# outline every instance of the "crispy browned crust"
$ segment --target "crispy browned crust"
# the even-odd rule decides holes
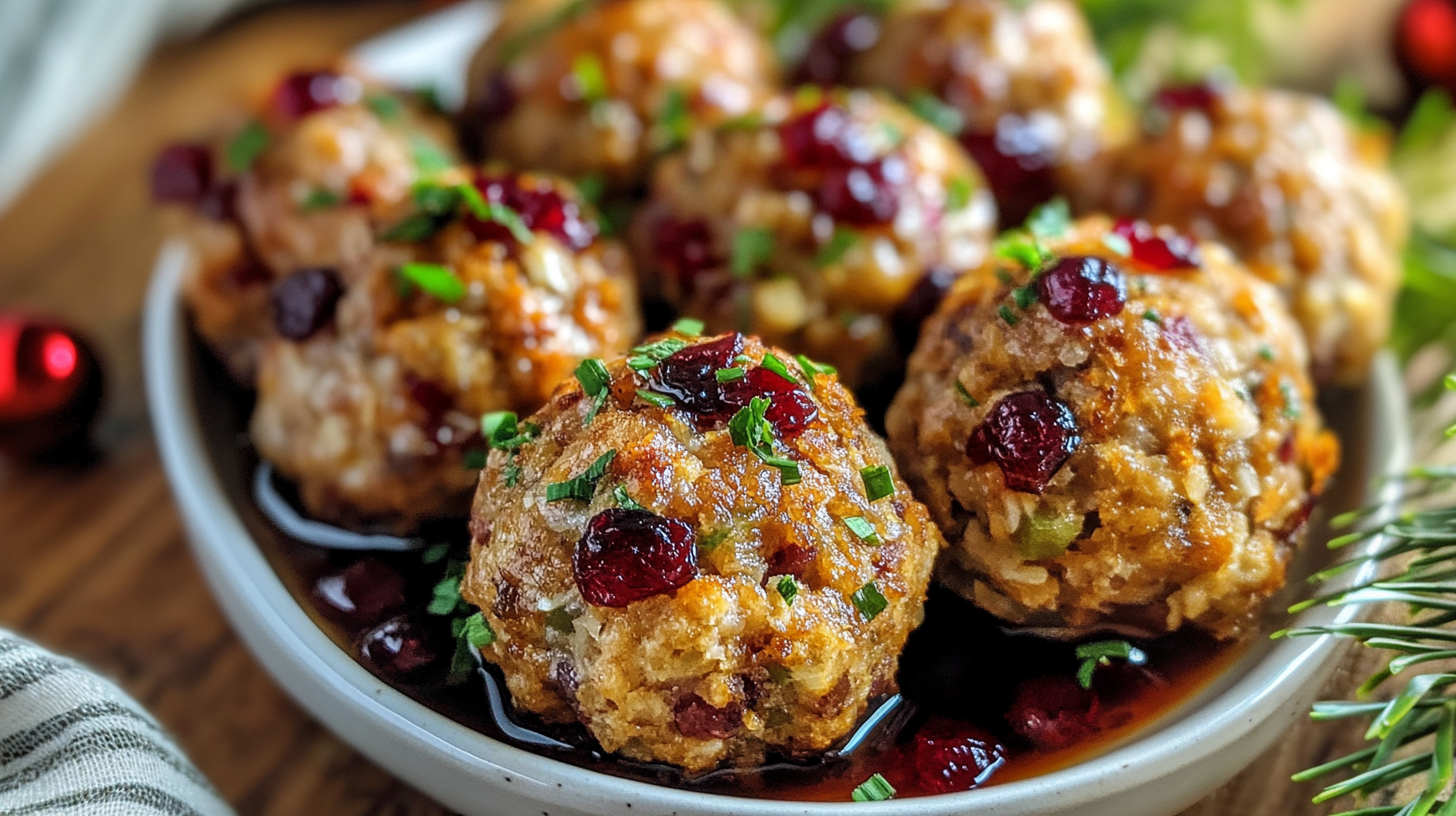
[[[1204,270],[1145,275],[1102,243],[1112,222],[1093,217],[1050,245],[1059,253],[1111,257],[1131,275],[1125,311],[1083,329],[1068,329],[1037,302],[1022,311],[1011,296],[1031,275],[1013,261],[1000,260],[962,279],[926,326],[910,364],[909,378],[888,414],[889,439],[906,479],[929,507],[951,542],[939,576],[985,609],[1018,624],[1078,629],[1119,624],[1155,633],[1192,625],[1225,639],[1252,630],[1263,601],[1284,584],[1288,555],[1303,539],[1302,521],[1338,463],[1338,444],[1322,424],[1308,375],[1305,343],[1274,290],[1237,266],[1219,245],[1203,244]],[[966,441],[996,403],[1009,394],[1043,387],[1070,407],[1084,440],[1040,496],[1009,490],[996,463],[975,466],[966,455]],[[1016,531],[1032,513],[1084,518],[1083,535],[1060,557],[1025,557],[1016,542]],[[1185,319],[1202,339],[1202,351],[1172,341],[1166,327]],[[1002,306],[1014,310],[1015,326],[997,314]],[[973,406],[955,391],[957,380],[978,404]]]
[[[527,420],[542,427],[540,438],[513,455],[494,450],[479,483],[472,516],[472,561],[461,591],[481,608],[497,636],[483,655],[504,670],[515,706],[555,721],[580,720],[605,749],[639,760],[671,763],[697,773],[720,765],[757,765],[769,750],[801,755],[820,753],[849,732],[875,696],[893,689],[898,656],[910,629],[919,624],[930,570],[943,541],[926,512],[897,478],[893,496],[869,503],[859,469],[891,462],[882,442],[866,426],[850,395],[831,375],[815,377],[819,417],[788,445],[803,471],[803,483],[784,487],[777,471],[733,443],[726,428],[701,432],[679,410],[651,407],[634,396],[644,381],[620,360],[607,364],[612,375],[611,397],[591,424],[584,423],[590,403],[574,381],[561,385],[545,408]],[[702,541],[721,540],[700,550],[697,579],[673,592],[614,609],[585,604],[572,576],[572,554],[590,516],[616,504],[612,491],[618,485],[648,510],[692,524]],[[739,715],[733,736],[722,739],[684,736],[677,728],[672,707],[688,693]],[[818,549],[792,605],[787,605],[766,572],[772,555],[790,544]],[[545,500],[546,485],[570,479],[608,450],[617,451],[591,502]],[[890,603],[884,612],[866,622],[850,597],[872,580]],[[841,519],[861,515],[875,525],[884,543],[874,547],[856,538]],[[750,339],[745,352],[757,361],[770,349]],[[508,485],[507,466],[519,467],[519,482]]]

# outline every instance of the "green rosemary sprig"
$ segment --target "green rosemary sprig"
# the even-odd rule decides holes
[[[1341,774],[1343,778],[1327,785],[1312,801],[1320,803],[1347,796],[1363,798],[1423,774],[1426,783],[1401,804],[1363,807],[1337,816],[1456,816],[1456,797],[1446,793],[1456,779],[1456,674],[1448,671],[1409,672],[1417,667],[1456,658],[1456,507],[1456,466],[1416,467],[1400,478],[1405,508],[1397,518],[1388,519],[1375,507],[1338,517],[1333,524],[1351,531],[1328,542],[1333,550],[1376,540],[1370,552],[1348,559],[1311,577],[1318,584],[1369,562],[1394,564],[1395,574],[1364,581],[1348,589],[1324,594],[1290,608],[1295,613],[1316,605],[1343,606],[1401,603],[1408,609],[1408,620],[1402,624],[1355,621],[1297,628],[1277,633],[1275,637],[1331,634],[1389,653],[1388,662],[1356,690],[1356,701],[1316,702],[1310,716],[1316,720],[1369,720],[1365,738],[1375,744],[1293,776],[1299,783]],[[1361,702],[1389,680],[1408,677],[1389,701]],[[1447,377],[1446,387],[1456,392],[1456,377]]]

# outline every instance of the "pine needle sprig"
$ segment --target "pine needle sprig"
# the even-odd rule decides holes
[[[1362,807],[1335,816],[1456,816],[1456,797],[1451,793],[1456,777],[1456,672],[1438,670],[1413,675],[1414,667],[1456,660],[1456,466],[1419,466],[1396,478],[1403,511],[1393,519],[1380,506],[1344,514],[1333,521],[1335,528],[1350,530],[1328,542],[1332,550],[1364,545],[1366,550],[1310,577],[1311,582],[1323,585],[1356,569],[1378,564],[1389,574],[1356,582],[1353,586],[1322,594],[1291,607],[1292,614],[1317,606],[1354,607],[1393,604],[1408,610],[1404,624],[1345,619],[1331,624],[1304,626],[1276,633],[1274,637],[1331,635],[1349,639],[1389,654],[1388,661],[1354,692],[1356,700],[1316,702],[1310,717],[1317,721],[1368,720],[1365,739],[1375,744],[1294,775],[1294,781],[1307,782],[1341,774],[1312,799],[1315,804],[1353,795],[1358,800],[1424,774],[1425,784],[1413,789],[1403,786],[1395,792],[1410,799],[1400,804]],[[1405,680],[1389,701],[1364,701],[1391,680]],[[1456,392],[1456,378],[1447,378],[1446,386]],[[1456,425],[1445,436],[1456,434]]]

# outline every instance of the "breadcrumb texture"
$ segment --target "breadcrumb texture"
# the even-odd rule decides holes
[[[546,407],[528,420],[542,428],[539,438],[513,455],[497,449],[482,473],[472,516],[472,560],[461,591],[480,608],[497,635],[483,656],[503,669],[515,706],[554,722],[580,721],[605,749],[639,761],[670,763],[691,772],[761,763],[768,752],[807,756],[824,751],[852,731],[872,700],[894,689],[898,655],[910,630],[919,624],[932,564],[944,543],[926,511],[897,477],[892,496],[869,502],[859,469],[892,463],[882,441],[868,429],[849,393],[829,374],[813,378],[818,417],[778,450],[799,461],[804,481],[783,487],[779,472],[732,442],[727,428],[697,429],[691,416],[645,404],[634,394],[645,382],[620,360],[609,364],[612,390],[599,415],[587,423],[590,401],[575,382],[561,386]],[[678,589],[614,609],[586,604],[573,578],[572,557],[590,517],[613,506],[618,486],[649,511],[691,524],[699,537],[698,577]],[[591,501],[546,501],[546,485],[573,478],[610,449],[617,452]],[[770,563],[794,546],[812,550],[791,605],[780,593]],[[694,694],[716,720],[721,737],[685,735],[680,712]],[[872,581],[889,604],[868,621],[850,598]],[[856,537],[843,520],[863,516],[883,542],[875,546]],[[756,364],[769,349],[749,338],[744,351]]]
[[[1209,108],[1180,110],[1152,109],[1142,135],[1113,157],[1105,176],[1094,172],[1087,180],[1087,208],[1144,218],[1188,230],[1200,238],[1225,242],[1249,269],[1280,289],[1307,337],[1317,381],[1354,385],[1366,378],[1373,357],[1389,338],[1394,298],[1399,286],[1401,253],[1408,231],[1408,204],[1388,168],[1387,137],[1357,130],[1332,104],[1322,98],[1285,91],[1230,88],[1217,95]]]
[[[1059,322],[1040,301],[1021,309],[1013,293],[1031,280],[1030,270],[1002,258],[960,281],[928,323],[910,363],[909,378],[887,416],[891,444],[907,481],[929,507],[951,543],[939,567],[938,577],[980,606],[1013,623],[1080,633],[1093,629],[1119,629],[1152,634],[1193,626],[1227,640],[1255,630],[1263,601],[1282,586],[1290,554],[1302,541],[1306,518],[1337,464],[1338,448],[1315,406],[1303,338],[1274,289],[1239,267],[1221,246],[1204,243],[1202,269],[1159,273],[1139,268],[1103,244],[1112,222],[1093,217],[1049,244],[1056,254],[1108,257],[1128,274],[1128,301],[1122,312],[1077,329]],[[967,441],[999,400],[1012,393],[1043,389],[1070,408],[1083,440],[1040,495],[1009,490],[996,462],[976,466],[966,454]],[[1070,529],[1071,543],[1051,557],[1033,529]]]

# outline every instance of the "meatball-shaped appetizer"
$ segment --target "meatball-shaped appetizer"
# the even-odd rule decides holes
[[[476,473],[463,463],[484,453],[479,417],[494,410],[536,410],[584,357],[625,352],[640,330],[634,286],[623,248],[598,238],[569,183],[542,176],[483,175],[417,189],[424,209],[406,218],[414,230],[440,230],[426,245],[388,245],[372,253],[369,273],[351,284],[326,269],[306,268],[279,282],[272,291],[280,337],[264,344],[252,434],[261,455],[297,482],[306,508],[316,517],[348,523],[376,522],[406,530],[430,518],[466,516]]]
[[[1318,382],[1354,383],[1365,377],[1373,355],[1387,340],[1407,226],[1407,208],[1398,186],[1386,169],[1386,147],[1380,137],[1357,132],[1328,101],[1291,92],[1195,86],[1165,90],[1155,101],[1142,136],[1113,159],[1109,179],[1092,179],[1091,205],[1123,215],[1169,224],[1227,245],[1251,270],[1281,289],[1306,334]]]
[[[956,132],[987,177],[995,193],[1003,224],[1020,224],[1033,206],[1048,200],[1067,185],[1069,169],[1122,138],[1123,119],[1108,76],[1081,13],[1070,0],[909,0],[897,4],[881,19],[862,13],[841,17],[820,34],[806,61],[806,74],[821,79],[835,76],[851,85],[888,87],[946,129]]]
[[[837,366],[845,383],[857,389],[869,381],[872,371],[897,368],[896,323],[909,324],[907,352],[917,326],[955,275],[985,259],[995,222],[994,205],[977,169],[951,139],[881,95],[866,91],[821,92],[810,86],[791,99],[777,99],[753,123],[730,125],[700,137],[688,150],[660,162],[654,174],[650,200],[639,214],[633,241],[640,264],[655,270],[664,295],[683,313],[705,317],[712,331],[739,329]]]
[[[924,328],[906,383],[888,414],[891,443],[908,481],[927,502],[951,543],[940,577],[983,608],[1011,622],[1074,631],[1107,628],[1155,634],[1191,625],[1226,639],[1253,629],[1262,601],[1284,584],[1286,563],[1339,456],[1333,435],[1323,429],[1308,374],[1304,341],[1274,289],[1237,266],[1219,244],[1196,244],[1167,229],[1097,218],[1069,226],[1041,218],[1042,235],[1007,241],[993,266],[962,278]]]
[[[925,510],[896,476],[883,443],[868,429],[850,394],[822,367],[734,333],[706,339],[675,333],[636,349],[629,358],[605,364],[590,359],[541,411],[517,427],[514,416],[490,423],[493,448],[472,508],[472,560],[462,590],[480,608],[496,637],[483,656],[502,667],[516,706],[552,721],[580,721],[605,749],[636,760],[671,763],[690,772],[760,763],[767,753],[808,755],[824,751],[850,732],[874,698],[893,690],[899,654],[909,631],[921,621],[924,591],[942,540]]]
[[[329,71],[290,74],[276,86],[259,115],[218,151],[202,145],[176,145],[163,152],[153,170],[153,191],[161,201],[190,205],[193,211],[183,232],[194,249],[195,265],[184,289],[199,331],[241,381],[251,383],[263,341],[275,335],[269,304],[269,289],[278,281],[304,268],[329,269],[349,279],[365,274],[379,228],[397,221],[410,206],[413,183],[451,164],[454,152],[447,127],[426,118],[411,98],[369,86],[354,76]]]
[[[505,7],[503,22],[477,53],[470,69],[469,101],[461,124],[467,148],[479,150],[485,157],[573,176],[598,174],[618,189],[641,183],[649,160],[657,152],[678,146],[697,122],[711,124],[743,114],[772,92],[776,77],[775,64],[761,36],[736,18],[720,0],[547,0],[516,0]]]

